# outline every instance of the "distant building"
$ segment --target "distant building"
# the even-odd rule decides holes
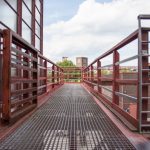
[[[86,57],[76,57],[76,66],[79,67],[87,67],[88,65],[88,58]]]
[[[69,57],[62,57],[62,61],[66,61],[68,58]]]

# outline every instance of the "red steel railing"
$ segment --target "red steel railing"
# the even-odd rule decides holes
[[[71,67],[67,66],[65,67],[61,67],[63,68],[64,78],[64,82],[67,83],[81,83],[82,81],[82,69],[84,68],[80,67],[73,67],[75,66]]]
[[[14,121],[30,111],[37,107],[38,101],[38,96],[40,98],[57,87],[63,84],[63,69],[62,69],[51,61],[40,54],[38,52],[33,46],[28,43],[14,32],[8,29],[1,31],[1,46],[3,47],[1,50],[2,56],[1,54],[2,66],[2,90],[1,95],[2,93],[1,100],[1,120],[9,122]],[[48,67],[51,66],[51,69]]]
[[[149,38],[150,28],[145,27],[145,28],[139,25],[139,29],[134,32],[118,44],[102,55],[93,61],[87,68],[83,69],[83,82],[91,91],[95,93],[101,98],[102,102],[106,103],[112,111],[114,110],[122,116],[127,120],[133,125],[141,131],[150,130],[150,107],[149,102],[150,98],[149,94],[150,94],[150,80],[148,73],[150,70],[148,66],[149,60]],[[150,16],[146,15],[142,15],[138,17],[140,23],[142,19],[150,19]],[[128,46],[132,49],[136,49],[136,53],[133,55]],[[125,66],[122,64],[127,64],[125,72]],[[126,58],[123,56],[127,54]],[[108,62],[112,62],[109,65]],[[132,44],[135,46],[130,46]],[[138,42],[138,47],[137,45]]]

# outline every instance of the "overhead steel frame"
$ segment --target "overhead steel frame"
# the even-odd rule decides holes
[[[150,19],[150,15],[139,15],[138,20],[139,18],[139,29],[134,32],[122,41],[105,53],[96,59],[87,67],[83,69],[83,82],[86,87],[92,92],[96,93],[101,99],[101,100],[109,106],[120,114],[133,125],[137,128],[139,132],[146,132],[146,133],[150,131],[150,121],[148,120],[150,111],[150,106],[149,108],[150,102],[149,92],[150,80],[149,74],[150,70],[148,64],[148,58],[150,55],[148,52],[149,48],[148,44],[150,43],[148,36],[150,32],[150,28],[142,27],[141,26],[141,20],[144,19]],[[136,79],[120,79],[119,74],[119,65],[125,62],[127,62],[135,59],[138,59],[138,78]],[[120,61],[119,58],[119,49],[134,41],[134,40],[138,39],[138,55],[132,56],[126,59]],[[128,113],[119,107],[119,99],[120,97],[124,97],[137,102],[137,117],[135,118],[133,117]],[[122,85],[136,85],[138,90],[137,91],[136,97],[128,95],[124,93],[119,92],[119,86]],[[109,67],[112,66],[113,70],[113,74],[112,78],[110,78],[102,77],[101,72],[102,68]],[[112,55],[113,55],[113,64],[104,66],[101,66],[101,60],[106,57]],[[112,98],[111,100],[106,97],[106,96],[102,94],[102,89],[104,89],[112,93]],[[97,76],[93,78],[93,74],[89,73],[91,68],[93,69],[92,65],[96,65]],[[112,89],[110,89],[104,86],[106,83],[112,85]],[[96,90],[94,86],[98,88]]]

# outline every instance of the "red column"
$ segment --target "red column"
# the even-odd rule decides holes
[[[32,42],[31,40],[32,45],[36,46],[35,45],[35,0],[32,0],[32,32],[33,30],[32,35]]]
[[[98,69],[101,67],[101,63],[100,60],[97,60],[97,78],[98,92],[101,93],[102,93],[101,87],[99,87],[99,86],[101,82],[101,69]]]
[[[142,74],[142,82],[145,83],[149,83],[149,71],[147,70],[144,71],[143,69]],[[146,56],[144,57],[143,55],[142,60],[142,68],[145,69],[149,69],[148,62],[148,57]],[[148,86],[150,85],[143,84],[142,87],[142,97],[148,97]],[[144,99],[143,101],[142,99],[142,111],[148,111],[148,99]],[[142,43],[142,47],[141,51],[142,49],[142,54],[147,53],[148,55],[148,43]],[[142,31],[142,41],[148,41],[148,31]],[[142,113],[142,122],[146,122],[147,121],[147,117],[148,117],[147,113]]]
[[[4,43],[3,59],[2,77],[2,104],[3,102],[2,111],[2,119],[6,121],[9,121],[10,117],[10,104],[11,106],[10,102],[10,98],[11,90],[10,92],[11,86],[10,88],[11,83],[10,85],[11,68],[11,49],[12,39],[12,35],[10,30],[4,30],[3,35],[4,41],[3,45]]]
[[[91,82],[94,83],[94,69],[93,71],[94,68],[92,64],[91,67]],[[94,85],[92,84],[91,85],[91,86],[94,90]]]
[[[21,37],[22,35],[22,0],[17,0],[17,11],[18,15],[17,20],[17,35],[18,33]]]
[[[114,93],[118,91],[119,91],[119,86],[117,82],[116,83],[116,79],[119,79],[119,65],[115,65],[115,63],[119,61],[119,55],[118,51],[114,51],[113,54],[113,80],[112,91],[113,89],[112,101],[114,104],[119,105],[119,97]]]
[[[46,67],[45,71],[45,75],[46,79],[45,80],[46,88],[46,92],[48,92],[48,71],[47,64],[47,60],[45,60],[45,69]]]
[[[55,75],[55,70],[54,72],[55,68],[55,67],[56,66],[52,65],[52,88],[54,88],[55,77],[54,79]]]
[[[57,83],[59,86],[59,68],[57,66]]]

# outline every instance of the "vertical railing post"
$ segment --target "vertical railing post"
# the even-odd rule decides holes
[[[80,83],[84,82],[83,81],[84,75],[83,68],[80,68],[80,76],[81,74],[80,79]]]
[[[38,62],[38,54],[36,51],[33,55],[37,60],[37,62],[34,62],[33,65],[33,69],[34,67],[37,71],[38,72],[34,72],[32,75],[32,78],[36,80],[37,82],[37,83],[32,85],[32,86],[36,88],[37,90],[32,92],[32,93],[35,97],[36,94],[36,99],[33,100],[33,103],[37,105],[38,103],[38,93],[39,95],[38,90],[38,85],[39,87],[38,82],[39,72],[38,73],[39,67]]]
[[[93,71],[94,68],[92,64],[91,67],[91,82],[94,83],[94,69]],[[91,88],[95,89],[94,88],[94,85],[92,84],[91,83]]]
[[[86,80],[87,80],[86,75],[86,69],[84,69],[83,72],[84,75],[83,80],[83,84],[85,79]]]
[[[53,63],[52,68],[52,88],[54,88],[54,87],[55,77],[54,79],[55,75],[55,70],[54,72],[55,67]]]
[[[59,79],[60,77],[60,84],[62,84],[62,69],[60,67]]]
[[[11,68],[11,50],[12,38],[12,34],[10,30],[4,30],[3,34],[4,42],[3,59],[2,77],[2,104],[3,102],[2,109],[2,119],[5,121],[9,121],[10,117],[10,102],[11,104],[10,100],[11,84],[10,84]]]
[[[47,66],[47,60],[45,60],[45,69],[46,67],[45,71],[45,75],[46,79],[45,78],[46,82],[45,80],[46,88],[46,92],[48,92],[48,66],[47,68],[48,64]]]
[[[57,65],[57,85],[59,85],[59,67]]]
[[[101,64],[100,60],[97,60],[97,87],[98,85],[97,89],[98,87],[98,92],[101,93],[101,87],[99,86],[101,83],[101,71],[100,66],[101,68]]]
[[[90,81],[90,70],[88,66],[87,71],[87,75],[88,81]],[[89,87],[91,85],[88,83],[87,83]]]
[[[26,79],[30,78],[30,71],[26,70],[23,70],[23,78],[27,78]],[[25,64],[24,65],[24,66],[28,66],[29,68],[29,58],[23,56],[23,61],[27,63]],[[25,89],[29,88],[29,84],[23,83],[23,89]],[[29,97],[29,93],[25,94],[23,94],[23,99],[28,98]],[[25,54],[28,54],[29,56],[29,50],[27,50],[26,49]]]
[[[64,69],[62,69],[62,84],[64,84]]]
[[[89,73],[90,70],[88,66],[87,70],[87,74],[88,82],[90,79],[90,71]]]
[[[57,85],[59,85],[59,69],[56,65],[57,70],[56,68],[57,73],[55,74],[57,74],[56,78],[57,82]]]
[[[86,69],[86,79],[88,82],[88,69]]]
[[[116,79],[119,79],[119,65],[115,65],[117,64],[115,63],[119,61],[119,54],[117,50],[116,49],[113,53],[113,84],[112,87],[113,91],[112,95],[113,93],[112,98],[112,102],[117,105],[119,105],[119,97],[114,93],[118,91],[119,91],[119,85],[116,81]]]
[[[2,44],[3,40],[2,42],[1,32],[0,34],[0,70],[2,70],[3,59],[3,53],[2,55],[3,47],[3,42]],[[0,104],[1,102],[0,107],[0,113],[3,111],[1,110],[2,108],[1,103],[2,105],[2,84],[0,84]],[[2,83],[2,71],[0,73],[0,83]]]

